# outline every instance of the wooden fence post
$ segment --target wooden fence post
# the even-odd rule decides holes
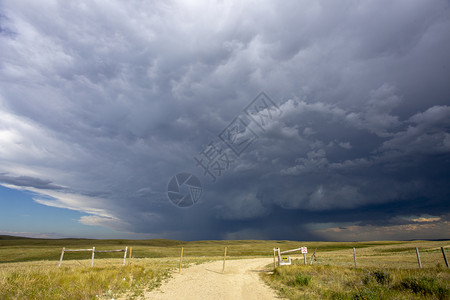
[[[307,265],[306,253],[303,253],[304,259],[304,265]]]
[[[282,260],[280,250],[280,248],[277,248],[278,260],[278,265],[279,267]]]
[[[441,247],[441,249],[445,263],[447,267],[448,269],[449,267],[449,266],[448,262],[444,248],[445,247]]]
[[[314,252],[310,260],[310,265],[314,264],[313,263],[313,261],[317,248],[315,248]]]
[[[62,253],[61,254],[59,263],[58,267],[60,267],[62,263],[63,258],[65,250],[65,247],[62,248]]]
[[[227,247],[225,247],[224,253],[223,266],[222,273],[224,273],[225,267],[226,255],[227,251]]]
[[[419,253],[418,247],[414,248],[416,249],[416,253],[419,266],[419,267],[421,270],[422,266]]]
[[[275,253],[276,249],[274,247],[273,252],[274,266],[274,270],[276,267],[276,262]]]
[[[354,262],[355,268],[357,268],[356,255],[356,251],[354,247],[353,246],[353,250]]]
[[[179,273],[181,273],[182,264],[183,252],[183,246],[181,249],[180,262],[179,269]]]
[[[130,247],[129,258],[128,264],[131,265],[132,250],[132,247]]]
[[[94,261],[95,251],[95,247],[92,248],[92,252],[91,267],[95,266],[94,265]]]
[[[122,266],[125,266],[127,253],[128,247],[126,246],[124,253],[123,261]]]

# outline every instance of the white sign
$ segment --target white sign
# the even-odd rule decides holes
[[[301,250],[302,254],[307,254],[307,247],[301,247]]]

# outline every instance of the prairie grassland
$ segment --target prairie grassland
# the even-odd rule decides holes
[[[363,248],[383,246],[393,246],[404,245],[407,247],[410,242],[401,242],[391,241],[350,243],[346,242],[317,242],[254,240],[196,241],[189,242],[172,240],[99,240],[77,239],[61,239],[57,240],[47,239],[36,239],[2,240],[0,237],[0,263],[45,260],[59,260],[62,247],[71,248],[91,248],[95,246],[97,250],[123,249],[128,246],[133,248],[133,257],[140,258],[152,258],[175,257],[179,255],[182,246],[187,256],[219,256],[223,254],[224,247],[228,247],[228,256],[270,256],[273,248],[290,249],[306,246],[310,249],[318,248],[318,252],[343,250],[347,250],[352,247]],[[66,253],[67,259],[84,259],[89,258],[89,253]],[[119,257],[117,253],[109,254],[105,253],[100,257],[105,258],[114,258]]]
[[[297,260],[293,265],[275,268],[273,274],[264,274],[263,279],[283,297],[290,299],[450,299],[450,271],[446,268],[438,267],[423,269],[380,268],[370,267],[356,269],[348,267],[325,265],[303,265],[303,261]]]
[[[0,265],[0,299],[111,299],[126,293],[128,299],[140,298],[146,290],[150,290],[160,285],[163,280],[170,277],[170,271],[179,267],[179,258],[141,258],[132,260],[132,264],[122,267],[122,259],[96,259],[94,268],[90,267],[91,259],[63,261],[62,267],[58,268],[54,261],[47,261],[16,263],[8,263]],[[185,257],[181,267],[185,268],[192,264],[199,264],[219,257],[199,258]]]
[[[256,257],[273,257],[273,248],[284,250],[308,246],[307,260],[309,264],[313,250],[318,248],[312,266],[303,266],[303,255],[290,255],[296,260],[296,265],[287,267],[277,268],[273,275],[265,275],[264,279],[284,296],[293,299],[308,297],[314,298],[359,299],[387,299],[386,295],[401,299],[445,296],[448,290],[449,272],[444,263],[440,247],[450,247],[449,241],[430,241],[398,242],[386,241],[353,243],[335,242],[264,241],[256,240],[234,241],[200,241],[188,242],[168,240],[37,240],[33,239],[5,240],[0,239],[0,299],[110,299],[126,293],[127,298],[139,298],[145,291],[157,287],[164,279],[169,278],[172,270],[178,270],[180,251],[183,246],[183,269],[190,265],[223,258],[224,247],[227,247],[227,259],[234,259]],[[91,252],[71,252],[65,253],[61,269],[57,267],[62,247],[74,249],[91,248],[94,246],[99,250],[122,249],[126,246],[132,247],[132,264],[121,267],[123,253],[96,253],[94,267],[90,267]],[[387,286],[374,283],[371,273],[378,270],[390,272],[392,280]],[[413,292],[407,286],[415,287],[428,284],[427,292]],[[418,270],[415,247],[419,247],[423,270]],[[358,269],[354,269],[353,254],[352,247],[356,248]],[[306,286],[300,282],[309,281]]]
[[[359,248],[355,243],[357,268],[354,267],[353,248],[331,251],[318,251],[312,265],[304,265],[304,260],[302,256],[293,256],[293,265],[289,266],[275,267],[273,273],[263,275],[264,281],[279,292],[280,296],[290,299],[450,299],[450,270],[446,267],[440,247],[449,247],[448,241],[416,241],[403,243]],[[419,248],[421,261],[423,268],[419,269],[415,248]],[[306,261],[310,264],[310,252]]]
[[[358,243],[354,243],[353,246],[345,249],[333,251],[318,251],[316,254],[316,258],[313,264],[354,267],[353,251],[352,247],[356,247],[356,259],[358,267],[398,268],[418,268],[418,263],[415,248],[419,248],[420,257],[423,268],[435,267],[439,264],[444,264],[443,256],[440,247],[447,247],[447,252],[450,245],[449,241],[414,241],[398,244],[378,245],[374,245],[370,247],[359,247]],[[309,250],[311,256],[313,249]],[[450,258],[450,252],[446,255]]]

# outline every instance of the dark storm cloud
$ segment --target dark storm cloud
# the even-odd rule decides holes
[[[13,185],[19,187],[23,187],[25,188],[30,187],[38,189],[42,189],[59,190],[64,189],[64,187],[58,186],[47,180],[44,180],[27,176],[12,177],[4,174],[0,174],[0,182],[4,184],[8,184]]]
[[[450,75],[449,5],[447,1],[400,1],[331,1],[185,2],[181,1],[121,2],[4,2],[0,8],[0,80],[0,173],[13,184],[41,193],[35,200],[42,204],[78,210],[88,214],[79,221],[85,224],[106,226],[119,230],[177,238],[281,238],[280,231],[288,238],[318,239],[327,235],[326,224],[355,224],[359,226],[402,225],[395,221],[439,217],[448,216],[450,133],[450,89],[447,82]],[[258,138],[214,184],[192,158],[213,141],[261,90],[266,91],[281,110],[263,130],[255,128]],[[201,202],[188,209],[179,209],[170,204],[165,194],[170,177],[182,171],[195,173],[205,186]],[[64,190],[49,188],[64,185]]]

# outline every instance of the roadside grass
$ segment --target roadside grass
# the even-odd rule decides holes
[[[145,289],[152,288],[159,285],[161,281],[169,275],[170,266],[155,260],[121,267],[119,260],[105,262],[99,259],[93,268],[87,267],[90,261],[68,261],[66,266],[57,269],[54,263],[47,262],[31,263],[16,263],[3,265],[0,269],[0,299],[93,299],[112,298],[122,293],[128,292],[132,298],[141,295]]]
[[[170,278],[172,272],[178,270],[179,264],[179,258],[142,258],[133,260],[131,265],[122,266],[122,259],[101,259],[95,260],[95,266],[91,269],[89,260],[74,260],[64,261],[62,266],[58,268],[55,262],[47,261],[16,263],[9,263],[0,265],[0,299],[106,299],[116,298],[126,294],[126,299],[137,299],[142,297],[144,293],[157,287],[165,280]],[[217,259],[218,257],[188,257],[183,259],[183,269],[193,264],[198,264]]]
[[[266,283],[277,291],[280,296],[289,299],[450,299],[450,272],[448,268],[438,267],[423,269],[399,269],[395,268],[383,269],[371,267],[358,269],[348,267],[324,265],[303,265],[297,260],[294,265],[274,268],[273,274],[264,274],[263,278]]]

